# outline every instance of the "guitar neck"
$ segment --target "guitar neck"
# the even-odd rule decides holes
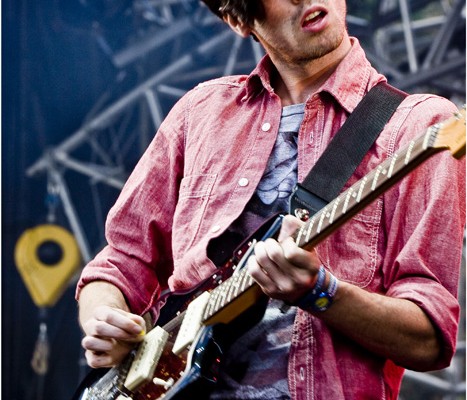
[[[428,158],[444,149],[433,146],[437,133],[437,126],[429,128],[425,135],[411,142],[396,152],[393,156],[382,163],[376,168],[359,180],[326,206],[314,215],[292,236],[299,247],[311,249],[372,202],[380,195]]]
[[[465,153],[465,109],[444,123],[431,126],[424,135],[412,141],[350,187],[321,210],[315,214],[299,229],[292,236],[298,246],[307,249],[311,249],[373,201],[380,195],[424,161],[433,155],[443,150],[450,149],[453,156],[460,159]],[[234,302],[242,303],[237,312],[230,307],[227,314],[232,318],[242,312],[247,307],[244,303],[254,303],[259,291],[258,287],[248,273],[246,268],[241,268],[228,279],[213,290],[204,313],[204,321],[208,324],[215,320],[216,315]],[[245,297],[246,301],[238,302]]]

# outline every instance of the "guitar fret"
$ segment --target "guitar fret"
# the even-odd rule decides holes
[[[321,217],[320,217],[317,229],[317,233],[320,233],[321,231],[322,225],[327,212],[327,207],[325,207],[320,213]]]
[[[238,290],[239,292],[243,292],[246,290],[245,279],[246,275],[246,270],[244,269],[240,271],[238,278]]]
[[[226,303],[226,294],[225,289],[228,285],[228,283],[227,281],[224,285],[220,286],[219,287],[219,295],[215,304],[217,309],[220,309],[224,307]]]
[[[229,280],[230,284],[229,285],[229,290],[227,291],[227,295],[228,301],[230,301],[238,295],[239,283],[239,274],[234,274]]]
[[[415,141],[411,141],[407,150],[405,160],[405,165],[406,165],[410,162],[412,153],[412,151],[415,145]]]
[[[440,127],[439,124],[436,124],[428,129],[424,137],[423,144],[423,150],[425,150],[431,146],[433,139],[435,139],[438,133]]]
[[[210,315],[211,316],[218,312],[220,308],[219,305],[220,300],[222,296],[223,288],[224,284],[215,288],[211,293],[210,306],[211,306]]]
[[[314,216],[308,221],[307,226],[308,226],[307,230],[306,237],[305,236],[306,241],[309,241],[313,226],[316,219],[316,217]]]
[[[351,187],[347,190],[347,193],[346,198],[344,202],[344,206],[342,212],[342,214],[345,214],[347,211],[349,205],[350,199],[353,195],[354,189],[355,188]]]
[[[359,186],[358,194],[356,200],[358,202],[360,202],[365,185],[368,179],[366,176],[361,180],[360,188]]]
[[[216,312],[214,306],[216,299],[218,291],[216,289],[218,288],[216,288],[210,292],[210,298],[207,305],[206,306],[203,318],[205,320],[210,317]]]
[[[392,173],[396,163],[399,156],[396,152],[391,159],[390,165],[388,171],[387,177],[390,178],[392,175]]]
[[[227,281],[226,281],[224,286],[225,286],[223,290],[223,294],[221,306],[223,307],[232,299],[231,294],[231,292],[234,288],[234,282],[235,278],[233,277],[232,277]]]
[[[302,235],[303,237],[304,231],[305,226],[303,226],[299,229],[295,242],[296,245],[300,246]]]
[[[384,175],[386,173],[386,169],[381,165],[379,165],[376,170],[375,175],[372,182],[371,190],[374,191],[377,185],[378,179],[381,173],[382,174]]]
[[[331,225],[334,220],[335,214],[337,210],[337,208],[340,202],[340,198],[338,197],[332,202],[333,204],[333,205],[329,221],[329,222]]]
[[[216,301],[214,305],[216,310],[220,310],[223,307],[225,299],[225,284],[221,286],[220,285],[218,291],[218,295]]]
[[[245,273],[242,280],[243,283],[242,286],[243,291],[245,291],[249,288],[254,284],[254,280],[253,279],[250,275]]]
[[[411,160],[411,158],[410,157],[407,162],[407,156],[406,150],[407,151],[410,149],[405,149],[405,151],[401,151],[397,156],[398,157],[395,163],[393,174],[398,172],[402,170]],[[404,158],[404,152],[406,153]]]

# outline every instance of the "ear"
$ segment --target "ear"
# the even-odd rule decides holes
[[[242,37],[246,38],[250,35],[252,30],[251,30],[250,26],[234,17],[228,14],[227,14],[223,16],[224,23],[225,21],[230,27],[233,31]]]

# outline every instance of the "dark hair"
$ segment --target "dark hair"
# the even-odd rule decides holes
[[[221,18],[225,15],[228,14],[241,21],[251,25],[255,19],[261,20],[264,14],[262,4],[260,0],[202,0],[209,8],[214,13]]]

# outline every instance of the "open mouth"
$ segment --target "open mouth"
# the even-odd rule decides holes
[[[312,25],[316,23],[322,19],[324,17],[325,13],[322,11],[315,11],[306,16],[306,17],[303,22],[302,26],[304,27]]]

